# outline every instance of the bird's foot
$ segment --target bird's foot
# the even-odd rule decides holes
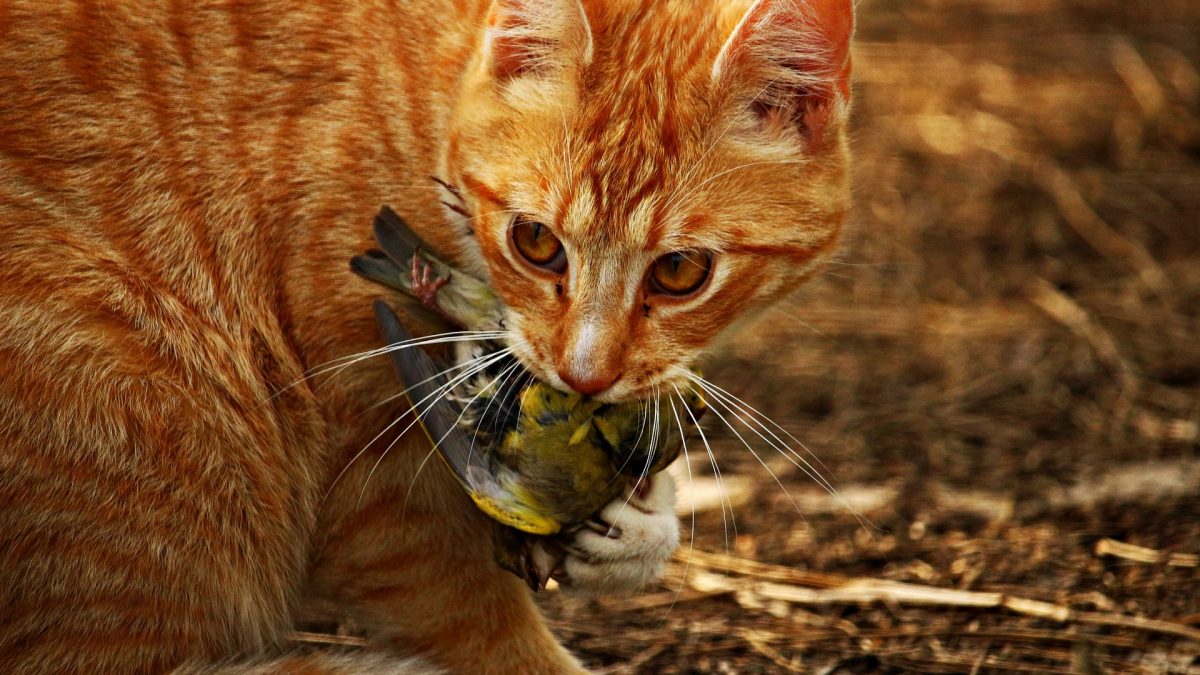
[[[411,272],[412,290],[414,296],[430,309],[442,313],[436,297],[439,290],[451,281],[449,277],[444,277],[433,278],[433,267],[417,255],[413,255]]]
[[[669,473],[661,472],[642,481],[645,486],[635,487],[628,497],[618,498],[603,508],[597,516],[561,538],[565,555],[550,574],[566,591],[586,595],[627,592],[642,588],[660,577],[666,562],[679,544],[679,523],[675,513],[675,484]]]

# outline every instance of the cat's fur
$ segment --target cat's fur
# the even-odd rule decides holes
[[[793,287],[831,245],[848,208],[846,124],[852,10],[845,0],[362,0],[314,3],[283,0],[0,0],[0,661],[7,670],[149,671],[251,660],[264,672],[307,668],[313,672],[400,670],[386,652],[418,654],[443,667],[470,672],[561,672],[578,667],[547,631],[522,583],[493,564],[487,526],[417,434],[377,441],[354,463],[351,458],[405,408],[402,403],[374,407],[398,387],[383,358],[291,387],[307,369],[380,344],[369,306],[379,289],[350,275],[347,259],[370,246],[370,218],[382,202],[395,205],[427,241],[490,278],[510,307],[521,359],[548,382],[607,380],[607,398],[641,396],[695,356],[736,317]],[[669,493],[645,507],[656,520],[641,539],[571,564],[584,587],[640,581],[674,544]],[[335,612],[368,629],[378,648],[372,655],[263,657],[286,650],[286,633],[301,610]],[[505,240],[511,209],[544,221],[563,239],[572,260],[562,286],[522,267]],[[697,297],[681,300],[647,295],[642,285],[647,265],[663,252],[691,247],[716,251],[713,279]],[[437,174],[462,197],[426,180]]]

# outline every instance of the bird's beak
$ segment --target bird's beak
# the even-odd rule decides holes
[[[406,389],[406,394],[412,404],[412,409],[441,456],[477,506],[496,521],[530,534],[549,535],[556,533],[562,526],[555,520],[542,514],[520,485],[512,482],[502,483],[497,474],[497,467],[487,453],[475,451],[465,430],[457,425],[461,412],[442,389],[448,379],[424,351],[416,346],[389,351],[392,363]],[[390,345],[413,339],[390,307],[380,299],[374,303],[375,316],[385,339]]]

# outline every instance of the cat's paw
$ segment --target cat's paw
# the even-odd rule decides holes
[[[553,576],[565,591],[578,594],[620,593],[640,589],[659,578],[667,561],[679,544],[679,522],[675,512],[676,491],[674,479],[665,471],[652,476],[646,489],[635,492],[628,497],[615,500],[602,509],[598,517],[575,532],[565,545],[566,555]]]

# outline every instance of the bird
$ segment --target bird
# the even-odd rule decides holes
[[[601,402],[576,392],[564,392],[534,378],[510,356],[501,357],[483,373],[453,386],[445,368],[421,348],[390,349],[391,362],[426,433],[474,504],[497,523],[493,533],[496,563],[525,580],[534,591],[541,590],[560,560],[562,548],[554,539],[596,522],[592,518],[607,504],[627,493],[675,460],[683,444],[683,429],[665,416],[652,416],[650,401]],[[438,258],[392,209],[384,206],[374,220],[374,233],[380,248],[355,257],[350,264],[355,273],[415,299],[428,310],[461,327],[472,330],[503,330],[504,304],[485,283]],[[390,305],[377,299],[372,309],[386,343],[411,345],[413,338]],[[696,421],[707,408],[699,392],[686,387],[683,401]],[[503,350],[499,341],[485,340],[474,348],[484,354]],[[499,374],[512,368],[520,374],[499,380]]]

